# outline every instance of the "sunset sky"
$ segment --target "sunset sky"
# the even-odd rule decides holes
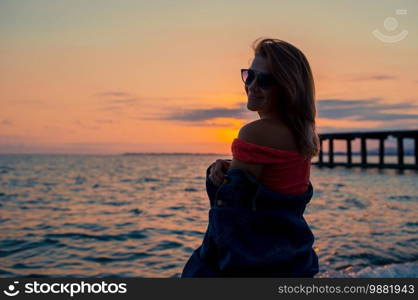
[[[317,124],[319,133],[355,130],[418,129],[418,1],[352,1],[277,1],[185,1],[47,0],[25,1],[0,0],[0,153],[90,153],[167,152],[230,153],[230,144],[241,126],[258,118],[258,114],[246,110],[246,97],[239,70],[249,66],[253,57],[251,44],[257,37],[277,38],[290,42],[302,50],[310,62],[315,78],[318,115]],[[376,29],[390,38],[406,30],[408,34],[399,42],[389,43],[381,40],[371,32]]]

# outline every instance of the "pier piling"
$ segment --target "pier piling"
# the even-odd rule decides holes
[[[346,141],[347,145],[347,164],[350,165],[352,164],[352,152],[351,143],[351,139],[348,138]]]
[[[418,130],[401,130],[397,131],[358,132],[334,133],[319,134],[320,148],[318,162],[313,164],[320,166],[332,167],[336,166],[357,167],[370,168],[368,167],[403,169],[413,169],[418,170]],[[397,142],[397,163],[385,163],[385,141],[389,136],[396,138]],[[334,140],[346,140],[347,158],[347,162],[335,162],[334,157]],[[379,159],[378,163],[374,163],[368,162],[367,155],[367,139],[374,139],[379,141],[378,153]],[[405,154],[404,145],[404,138],[414,139],[414,164],[406,164],[404,158]],[[360,139],[360,153],[361,159],[360,163],[353,163],[352,158],[353,154],[352,149],[352,141],[356,139]],[[328,162],[324,162],[323,141],[328,139]]]

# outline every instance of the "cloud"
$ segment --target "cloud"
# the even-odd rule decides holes
[[[37,99],[12,99],[8,100],[5,100],[4,103],[11,107],[23,107],[33,109],[37,109],[41,108],[41,109],[58,107],[58,105],[57,101],[49,101]]]
[[[11,126],[15,123],[14,122],[10,120],[6,120],[7,119],[3,120],[0,120],[0,125]]]
[[[97,93],[96,96],[103,99],[105,103],[107,108],[112,107],[111,105],[121,105],[123,106],[128,105],[128,106],[146,99],[138,97],[126,92],[116,91],[108,91],[110,92],[105,92]]]
[[[369,80],[379,80],[377,81],[386,80],[393,80],[398,79],[398,77],[391,75],[377,74],[379,75],[358,76],[353,78],[352,80],[358,81]]]
[[[108,92],[100,92],[95,94],[94,96],[104,99],[106,101],[117,103],[128,103],[140,101],[150,101],[153,103],[158,102],[162,102],[166,103],[167,102],[179,100],[184,101],[190,101],[203,100],[206,98],[199,96],[153,96],[139,97],[131,93],[119,91],[110,91]]]
[[[414,101],[391,104],[383,102],[381,98],[368,98],[364,99],[323,99],[317,100],[318,118],[335,119],[342,120],[340,119],[363,121],[387,121],[414,120],[418,120],[418,104]],[[187,109],[180,111],[170,112],[165,115],[156,115],[149,119],[153,119],[188,122],[201,122],[203,127],[204,122],[213,120],[217,118],[251,119],[253,112],[248,111],[245,102],[240,102],[231,108],[224,108],[220,107],[201,109]]]
[[[80,127],[84,129],[92,130],[96,130],[101,129],[97,126],[89,126],[84,124],[79,120],[75,120],[74,123]]]
[[[6,144],[17,144],[34,143],[38,143],[41,141],[41,137],[37,136],[29,135],[10,135],[0,134],[0,147],[1,147]]]
[[[116,122],[113,120],[107,119],[103,119],[105,120],[95,120],[96,123],[103,124],[111,124]]]
[[[138,102],[142,100],[141,98],[125,98],[123,99],[112,99],[108,101],[109,103],[120,104],[130,104]]]
[[[357,99],[353,100],[343,99],[325,99],[317,100],[318,118],[339,119],[355,120],[364,121],[391,121],[395,120],[418,119],[418,105],[412,102],[407,103],[389,104],[383,102],[381,98],[371,98],[367,99]],[[407,113],[403,113],[403,111],[416,111],[416,114]],[[392,112],[394,111],[402,111],[400,112]]]
[[[215,121],[219,118],[246,120],[254,118],[254,112],[249,111],[246,107],[246,102],[239,102],[230,107],[194,108],[187,108],[179,109],[179,104],[172,103],[170,104],[170,100],[185,99],[197,99],[197,97],[157,97],[139,98],[125,92],[106,92],[101,94],[106,100],[101,110],[117,111],[119,114],[126,111],[125,108],[129,107],[129,111],[133,111],[131,105],[137,102],[145,100],[147,101],[152,99],[152,103],[157,108],[150,110],[148,105],[148,111],[141,111],[141,117],[134,117],[133,119],[141,120],[176,121],[185,124],[190,124],[194,126],[215,127],[230,126]],[[353,121],[375,121],[375,126],[380,126],[382,121],[391,122],[392,127],[395,123],[398,128],[400,123],[409,126],[411,122],[418,120],[418,101],[413,101],[398,103],[385,103],[382,98],[374,97],[376,98],[352,99],[342,99],[334,98],[317,100],[318,118]],[[375,75],[366,77],[377,80],[383,80],[394,79],[394,76],[382,75]],[[96,121],[96,123],[110,123],[109,119],[108,121]],[[161,106],[159,101],[164,101],[165,105]]]
[[[246,103],[236,103],[235,107],[229,108],[219,107],[199,109],[184,109],[180,111],[172,111],[164,115],[155,116],[153,119],[160,119],[173,121],[192,122],[199,122],[203,126],[207,126],[209,125],[202,122],[204,122],[220,118],[248,119],[248,114],[249,112],[246,108]]]
[[[96,93],[95,97],[101,98],[100,99],[98,110],[113,111],[117,111],[118,114],[122,112],[123,110],[128,109],[131,111],[135,106],[139,107],[140,104],[142,110],[145,104],[147,109],[151,108],[155,108],[161,110],[161,107],[168,108],[171,106],[173,107],[180,105],[175,101],[185,101],[190,102],[201,101],[203,98],[199,96],[155,96],[139,97],[133,94],[127,92],[119,91],[108,91],[104,92]],[[143,110],[140,112],[144,113]]]
[[[199,123],[198,126],[203,127],[222,127],[231,128],[236,126],[237,125],[231,122],[227,123],[223,123],[211,122],[209,123]]]
[[[375,126],[380,126],[382,121],[390,122],[387,126],[406,127],[410,127],[412,121],[418,120],[418,104],[415,104],[416,101],[405,102],[392,104],[383,102],[381,98],[367,98],[363,99],[323,99],[317,100],[318,118],[353,121],[375,121]],[[172,111],[165,113],[158,113],[148,114],[140,119],[143,120],[158,120],[177,121],[194,125],[199,126],[227,127],[229,125],[221,124],[212,121],[218,118],[226,118],[246,120],[254,118],[254,112],[249,111],[246,107],[246,102],[240,102],[229,108],[217,107],[211,108],[187,109]],[[333,128],[325,128],[330,130]],[[338,128],[333,129],[338,130]]]
[[[208,109],[193,109],[187,110],[180,112],[173,113],[165,117],[166,120],[189,121],[205,121],[214,119],[219,118],[238,118],[242,117],[243,113],[242,109],[234,108],[212,108]]]
[[[111,111],[116,111],[114,110],[118,111],[119,114],[122,109],[123,111],[123,107],[122,106],[108,105],[103,107],[98,108],[98,110]]]
[[[130,95],[129,93],[117,91],[110,91],[108,92],[103,92],[96,94],[97,96],[104,97],[129,97]]]

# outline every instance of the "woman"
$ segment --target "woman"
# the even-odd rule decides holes
[[[232,160],[217,160],[208,168],[206,186],[211,204],[208,229],[201,247],[195,250],[184,268],[182,277],[313,277],[318,271],[318,258],[312,248],[314,238],[302,215],[306,205],[312,197],[312,186],[309,179],[311,158],[317,154],[319,141],[315,128],[315,109],[313,76],[307,59],[301,51],[292,45],[281,40],[269,38],[255,41],[253,48],[255,56],[249,69],[241,69],[241,75],[248,99],[247,108],[258,113],[260,119],[249,123],[241,128],[231,147],[233,156]]]

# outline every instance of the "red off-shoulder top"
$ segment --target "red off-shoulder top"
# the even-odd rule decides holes
[[[309,183],[311,159],[305,159],[303,155],[297,152],[281,150],[265,146],[255,144],[236,138],[235,138],[231,146],[232,154],[234,158],[243,162],[265,164],[263,171],[259,180],[262,185],[274,191],[285,194],[301,194],[306,193]]]

